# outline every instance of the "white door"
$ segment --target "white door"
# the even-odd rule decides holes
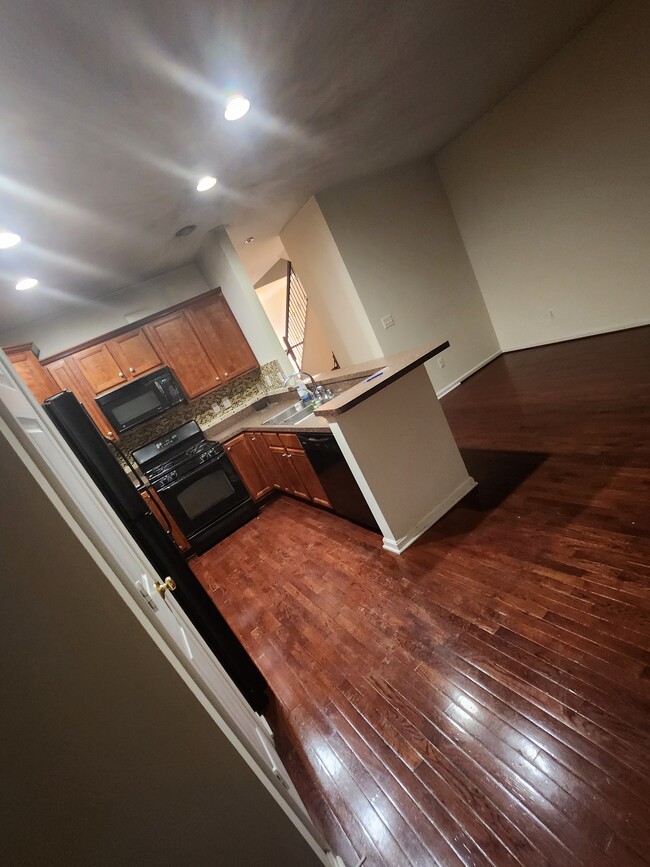
[[[273,746],[272,733],[265,720],[254,712],[169,592],[161,593],[155,586],[160,583],[157,574],[46,415],[20,380],[4,354],[0,350],[0,414],[67,508],[126,588],[190,674],[224,723],[221,727],[231,740],[238,740],[309,832],[324,850],[326,844],[312,823]]]

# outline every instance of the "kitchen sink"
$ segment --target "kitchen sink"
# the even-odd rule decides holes
[[[294,425],[299,423],[313,414],[315,406],[311,405],[306,407],[301,404],[295,404],[276,414],[264,422],[263,425]]]

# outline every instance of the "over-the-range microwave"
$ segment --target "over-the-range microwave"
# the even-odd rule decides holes
[[[124,385],[96,399],[97,404],[116,432],[121,433],[143,422],[153,419],[180,404],[186,402],[186,398],[175,376],[167,366]]]

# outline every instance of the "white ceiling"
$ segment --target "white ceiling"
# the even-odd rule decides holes
[[[22,246],[0,252],[0,332],[192,261],[208,229],[226,223],[237,247],[251,234],[258,244],[272,238],[311,194],[337,182],[437,149],[517,85],[561,46],[603,6],[607,0],[261,0],[257,2],[206,0],[24,0],[4,4],[0,21],[0,225],[23,235]],[[223,103],[229,87],[243,90],[253,102],[249,116],[234,124],[223,120]],[[194,191],[197,176],[217,173],[222,183],[205,195]],[[42,285],[22,294],[13,288],[18,276],[37,276]],[[175,239],[175,229],[194,222],[199,229],[187,239]]]

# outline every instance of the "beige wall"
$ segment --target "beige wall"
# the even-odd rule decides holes
[[[342,367],[382,356],[381,349],[342,257],[316,200],[312,197],[282,230],[280,237],[320,322],[329,343]]]
[[[302,360],[302,368],[313,375],[331,371],[334,365],[330,344],[312,304],[308,304]]]
[[[618,0],[607,9],[539,71],[438,155],[438,167],[502,347],[510,349],[650,322],[650,4],[645,0]]]
[[[216,864],[256,867],[321,863],[220,730],[117,593],[97,562],[9,444],[4,423],[0,419],[0,464],[3,468],[3,495],[0,505],[0,548],[2,552],[2,621],[0,631],[0,671],[2,687],[2,734],[0,748],[4,801],[1,849],[4,863],[24,867],[40,865],[169,867]]]
[[[32,341],[39,347],[43,358],[121,327],[135,320],[152,314],[214,288],[208,285],[196,265],[192,264],[170,271],[149,280],[119,290],[96,301],[77,305],[52,318],[39,320],[9,331],[0,332],[0,347]]]
[[[499,351],[499,346],[483,299],[432,159],[425,159],[405,164],[384,172],[319,193],[316,198],[376,336],[384,356],[433,342],[450,341],[451,347],[445,354],[446,368],[440,369],[435,359],[426,366],[437,392],[455,382]],[[390,314],[396,323],[388,329],[383,328],[381,318]]]

